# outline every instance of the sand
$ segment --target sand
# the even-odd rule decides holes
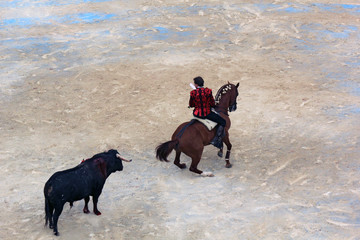
[[[1,208],[0,239],[259,239],[360,239],[360,162],[360,134],[359,52],[360,5],[353,1],[276,1],[199,1],[87,1],[83,0],[51,1],[4,1],[0,3],[0,175],[0,196]],[[230,169],[225,168],[225,161],[216,155],[217,151],[212,145],[205,148],[199,169],[214,172],[215,177],[206,178],[155,159],[155,146],[169,140],[178,125],[190,119],[193,113],[187,108],[191,82],[195,76],[203,76],[206,86],[216,91],[226,82],[239,83],[238,110],[229,114],[231,120],[230,139],[233,145]],[[108,179],[99,200],[100,216],[82,213],[83,201],[75,202],[72,209],[66,205],[59,221],[60,237],[55,237],[50,229],[44,227],[44,208],[43,185],[54,172],[76,166],[81,160],[112,148],[117,149],[123,157],[133,159],[132,163],[124,163],[124,170],[113,174]],[[181,160],[189,165],[191,160],[183,154]]]

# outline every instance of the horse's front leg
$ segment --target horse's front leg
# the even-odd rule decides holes
[[[220,149],[219,149],[218,153],[218,157],[222,158],[223,156],[223,148],[222,148]]]
[[[230,157],[232,145],[230,142],[229,138],[229,134],[227,133],[223,140],[227,148],[227,150],[225,158],[226,165],[224,166],[227,168],[231,168],[232,166],[232,164],[230,162]],[[221,151],[221,157],[222,155],[222,148],[219,152]]]

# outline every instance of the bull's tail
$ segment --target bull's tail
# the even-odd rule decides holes
[[[53,188],[50,180],[48,180],[45,185],[44,189],[45,205],[45,227],[49,225],[49,228],[53,228],[53,218],[54,206],[51,200],[50,199],[50,193],[51,193]]]
[[[51,223],[51,219],[50,206],[51,203],[50,203],[48,198],[45,197],[45,228],[48,224],[50,220]]]
[[[176,138],[175,140],[165,142],[156,147],[156,158],[160,160],[161,161],[169,162],[167,159],[167,158],[174,148],[178,145],[179,141],[180,140]]]

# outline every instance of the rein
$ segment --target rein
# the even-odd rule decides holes
[[[229,116],[229,115],[226,109],[224,110],[219,108],[221,107],[217,106],[216,105],[215,109],[217,113],[222,113],[227,116]]]

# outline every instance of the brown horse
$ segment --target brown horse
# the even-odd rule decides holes
[[[186,163],[180,163],[180,156],[182,152],[192,159],[191,165],[189,170],[195,173],[205,176],[215,176],[210,172],[204,172],[198,169],[197,167],[201,159],[204,147],[210,144],[210,142],[215,136],[216,132],[216,128],[210,131],[209,131],[205,125],[197,121],[191,120],[193,121],[182,123],[173,134],[171,140],[160,144],[156,149],[156,157],[161,161],[169,162],[167,158],[174,148],[176,153],[174,164],[182,169],[186,168]],[[216,105],[215,109],[226,121],[225,134],[223,141],[227,147],[227,150],[225,158],[227,168],[231,168],[230,157],[230,153],[232,146],[229,139],[229,131],[231,123],[228,113],[228,109],[231,112],[236,110],[237,106],[238,87],[239,83],[236,85],[228,83],[222,86],[218,91],[215,98]],[[221,148],[218,153],[218,156],[222,157],[223,153]]]

